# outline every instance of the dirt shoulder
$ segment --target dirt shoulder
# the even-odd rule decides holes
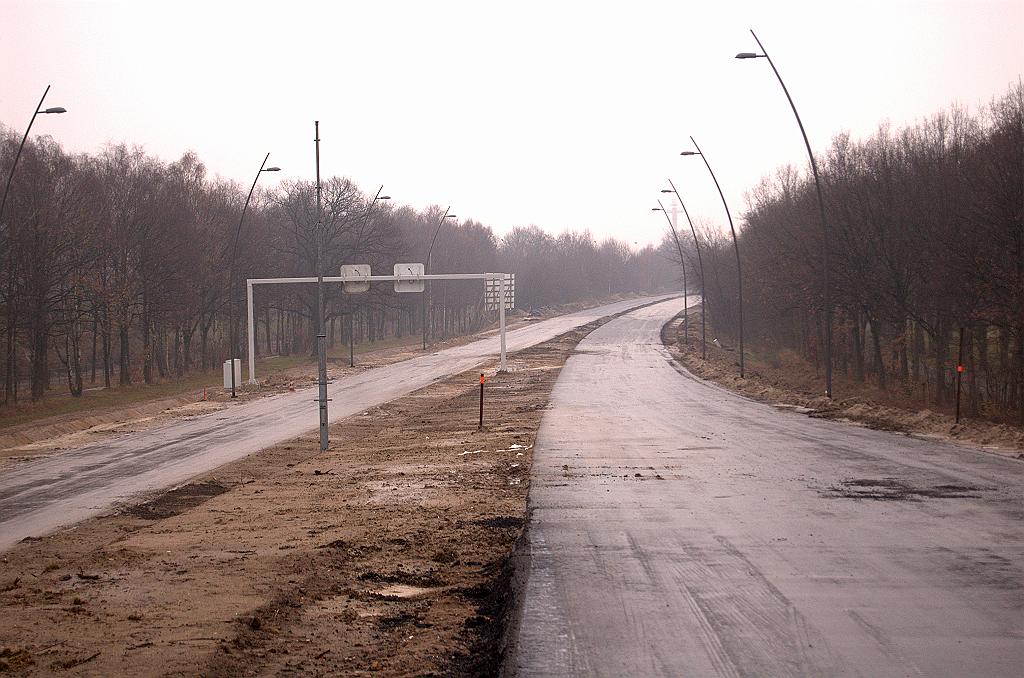
[[[815,393],[824,380],[806,366],[795,361],[774,366],[745,353],[745,378],[739,378],[736,353],[711,344],[708,332],[707,360],[702,360],[699,327],[699,315],[690,314],[689,341],[684,341],[682,317],[678,317],[663,328],[662,340],[674,358],[695,375],[753,399],[810,416],[854,423],[876,429],[903,433],[917,437],[943,440],[981,449],[987,452],[1024,459],[1024,430],[1011,426],[964,418],[957,425],[953,416],[929,410],[910,410],[878,402],[862,387],[858,389],[854,384],[842,384],[836,391],[855,394],[831,400]]]
[[[0,670],[19,675],[261,675],[475,675],[496,673],[501,657],[509,555],[524,526],[534,436],[561,366],[576,345],[598,322],[514,355],[511,372],[490,376],[486,388],[485,427],[477,431],[479,372],[467,372],[332,426],[333,449],[320,454],[315,433],[263,451],[146,501],[3,553],[0,581]]]

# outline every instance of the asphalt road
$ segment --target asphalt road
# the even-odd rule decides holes
[[[679,299],[629,313],[589,334],[562,370],[537,438],[530,495],[531,516],[527,543],[517,563],[526,577],[520,592],[519,621],[505,672],[526,676],[1024,676],[1024,463],[956,446],[810,418],[735,396],[673,367],[659,340],[660,326],[683,306]]]
[[[143,492],[165,488],[246,455],[319,428],[315,388],[298,391],[231,406],[225,410],[81,448],[5,467],[0,482],[0,552],[28,536],[37,536],[100,513]],[[329,388],[329,416],[333,422],[404,395],[443,378],[467,370],[499,354],[499,337],[494,336],[337,380]],[[579,326],[665,297],[654,297],[615,303],[535,323],[506,333],[509,353],[532,346]]]

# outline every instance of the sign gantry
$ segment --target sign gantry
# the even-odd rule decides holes
[[[485,302],[490,309],[497,308],[499,314],[500,336],[500,371],[507,370],[505,310],[514,306],[514,274],[504,273],[479,273],[425,274],[423,263],[399,263],[394,265],[394,275],[372,275],[368,264],[342,265],[340,277],[323,277],[323,283],[342,283],[344,292],[352,294],[367,292],[373,282],[393,282],[395,291],[399,293],[423,293],[426,280],[484,280],[487,287],[485,291]],[[247,279],[247,343],[249,384],[256,384],[253,288],[257,285],[284,284],[317,284],[317,276],[296,278],[267,278]],[[498,299],[505,299],[506,303],[499,304]]]

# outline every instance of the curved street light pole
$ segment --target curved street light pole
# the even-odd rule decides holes
[[[348,313],[349,321],[348,329],[349,339],[350,367],[354,367],[354,314],[356,305],[353,301],[353,309]],[[373,206],[379,201],[386,201],[391,200],[391,196],[387,195],[380,195],[383,190],[383,185],[381,185],[367,209],[362,220],[364,226],[372,212]]]
[[[441,227],[446,219],[452,219],[457,218],[457,215],[449,214],[450,207],[449,205],[439,220],[432,238],[425,261],[425,266],[424,273],[430,273],[432,251]],[[430,285],[427,283],[423,298],[422,315],[422,347],[425,351],[427,347],[427,309],[429,298]]]
[[[663,213],[667,221],[676,246],[682,271],[683,280],[684,304],[684,312],[683,316],[684,324],[684,343],[688,344],[688,294],[686,268],[683,253],[675,225],[659,199],[657,208],[652,208],[652,211],[659,211]]]
[[[697,151],[683,151],[680,155],[686,156],[699,155],[703,160],[708,170],[711,175],[722,200],[728,219],[732,236],[737,264],[738,286],[739,318],[739,366],[742,379],[745,371],[744,350],[742,272],[737,238],[730,212],[719,183],[705,156],[702,152],[692,136],[689,137]]]
[[[671,179],[668,179],[671,188],[671,192],[674,193],[681,206],[688,221],[694,241],[696,250],[701,278],[701,321],[702,343],[702,359],[706,361],[706,315],[705,311],[709,302],[705,293],[705,277],[700,246],[692,220],[689,215],[685,204]],[[662,189],[662,193],[669,192],[669,189]]]
[[[253,182],[245,202],[234,238],[231,258],[229,264],[229,340],[230,344],[229,359],[231,378],[231,398],[237,397],[234,364],[236,344],[234,314],[234,272],[238,243],[248,206],[261,173],[281,171],[279,167],[265,168],[269,155],[268,151]]]
[[[42,110],[42,106],[51,86],[48,85],[35,110],[20,144],[12,164],[0,204],[0,232],[2,232],[4,224],[3,219],[4,210],[15,171],[32,126],[38,114],[61,114],[67,112],[64,107],[52,107]],[[16,306],[12,303],[8,303],[8,328],[7,337],[6,374],[12,376],[15,362],[14,335],[12,328],[16,319],[15,310]],[[13,236],[9,235],[8,240],[9,274],[9,285],[13,289],[14,281],[14,259]],[[13,380],[8,377],[5,389],[4,402],[6,403],[13,393]],[[8,233],[11,233],[12,229],[8,229]]]
[[[823,299],[825,308],[826,342],[825,351],[826,397],[833,398],[832,381],[832,319],[829,233],[827,225],[822,191],[816,162],[800,117],[789,91],[770,57],[752,29],[751,33],[762,52],[761,54],[746,52],[737,54],[735,58],[742,59],[766,58],[785,94],[798,124],[810,162],[815,183],[821,223],[823,248],[822,256],[823,262]]]
[[[46,109],[42,109],[43,102],[51,86],[48,85],[35,110],[21,142],[11,167],[4,191],[2,199],[0,199],[0,228],[2,228],[3,222],[3,214],[15,170],[30,132],[32,126],[38,114],[60,114],[68,112],[62,107],[51,107]]]

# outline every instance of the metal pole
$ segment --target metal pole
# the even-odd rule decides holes
[[[266,165],[269,155],[269,151],[265,157],[248,193],[240,218],[234,239],[231,259],[229,263],[229,284],[228,288],[229,316],[229,360],[231,376],[231,397],[236,398],[236,384],[234,366],[234,354],[236,347],[236,342],[234,320],[234,312],[233,279],[237,248],[241,230],[250,200],[257,182]],[[252,329],[250,328],[250,339],[252,335]]]
[[[479,421],[478,428],[482,430],[483,424],[484,400],[484,392],[485,376],[481,371],[479,381],[480,390],[479,405]]]
[[[354,367],[354,307],[353,310],[349,315],[349,337],[350,367]]]
[[[13,326],[16,319],[16,306],[12,300],[8,298],[8,315],[6,369],[8,387],[5,393],[4,402],[6,403],[13,392],[13,377],[15,358],[15,351],[14,340],[15,334]],[[41,110],[43,102],[51,86],[48,85],[35,110],[20,144],[11,167],[0,204],[0,229],[4,228],[3,214],[15,170],[35,119]],[[13,228],[9,228],[8,247],[9,268],[8,266],[10,292],[13,292],[15,273]]]
[[[683,277],[684,307],[683,321],[684,337],[684,344],[688,345],[689,341],[688,318],[688,293],[687,270],[683,260],[684,258],[677,233],[678,217],[677,219],[678,210],[673,205],[672,217],[673,233],[680,259]]]
[[[959,337],[958,354],[956,370],[956,399],[955,422],[958,424],[960,420],[961,389],[961,385],[963,369],[963,356],[964,328],[960,326],[959,333]]]
[[[500,335],[500,371],[503,372],[507,370],[506,347],[505,290],[505,274],[501,272],[499,280],[499,313]]]
[[[719,183],[706,158],[692,136],[689,137],[697,150],[697,154],[701,156],[717,188],[727,215],[733,240],[737,264],[738,286],[739,316],[739,359],[740,377],[744,378],[744,348],[743,315],[742,274],[737,238],[730,212]]]
[[[447,217],[450,210],[450,204],[439,220],[432,238],[425,261],[425,265],[424,274],[430,273],[432,251],[441,227]],[[429,293],[431,289],[431,284],[427,280],[423,298],[422,316],[423,332],[423,350],[427,349],[427,308],[429,300]]]
[[[763,55],[767,60],[776,76],[790,104],[803,138],[810,162],[815,183],[822,230],[823,244],[823,273],[824,301],[826,317],[826,345],[825,349],[826,397],[833,398],[832,379],[832,314],[830,272],[830,257],[829,236],[821,186],[815,159],[812,151],[803,125],[792,98],[778,70],[753,30],[751,30],[752,35],[762,51]]]
[[[253,297],[253,286],[251,282],[247,280],[247,326],[248,350],[249,384],[256,385],[257,383],[255,376],[255,331]],[[269,334],[270,329],[268,324],[267,330]]]
[[[673,192],[679,201],[690,226],[696,249],[701,278],[701,320],[702,342],[702,359],[706,360],[706,329],[705,312],[709,302],[705,293],[705,276],[702,261],[701,250],[692,220],[689,216],[688,211],[685,204],[671,179],[668,180]]]
[[[686,319],[688,311],[687,302],[686,275],[686,269],[680,242],[677,233],[676,228],[660,200],[658,200],[659,209],[665,216],[668,223],[676,245],[681,267],[683,272],[684,296],[684,343],[688,343],[688,328]]]
[[[320,150],[319,123],[315,120],[316,176],[317,222],[316,233],[317,302],[316,306],[318,351],[318,389],[320,440],[320,450],[325,451],[329,445],[328,428],[327,380],[326,355],[326,335],[324,331],[324,289],[322,263],[323,259],[323,239],[324,229],[322,209],[322,192],[320,172]]]

